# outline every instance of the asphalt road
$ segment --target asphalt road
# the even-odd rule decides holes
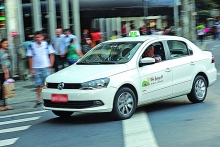
[[[30,112],[4,116],[0,116],[0,146],[4,146],[8,145],[14,147],[61,147],[59,146],[68,147],[131,147],[135,146],[144,147],[158,147],[220,147],[220,135],[219,131],[220,125],[220,119],[219,115],[220,109],[220,92],[219,88],[220,82],[220,74],[218,74],[218,80],[213,86],[209,87],[206,99],[203,103],[195,104],[191,104],[185,95],[174,99],[163,101],[143,107],[139,108],[131,119],[122,121],[114,121],[110,119],[108,113],[92,114],[75,113],[70,119],[62,119],[56,116],[49,111],[44,111],[38,110],[34,112]],[[211,51],[214,55],[217,69],[220,71],[220,41],[215,41],[208,45],[206,49]]]

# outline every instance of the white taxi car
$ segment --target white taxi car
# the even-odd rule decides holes
[[[198,47],[188,40],[182,37],[159,35],[147,35],[149,36],[129,37],[121,38],[104,42],[96,46],[83,57],[75,64],[49,76],[45,81],[46,87],[42,91],[42,95],[44,102],[44,108],[52,111],[55,115],[63,117],[69,116],[76,112],[84,112],[88,113],[99,112],[110,112],[118,119],[128,119],[133,115],[137,107],[158,101],[173,98],[182,95],[187,95],[190,102],[197,103],[204,101],[207,93],[207,88],[213,84],[217,79],[217,71],[215,66],[214,57],[211,52],[205,51],[201,51]],[[153,46],[154,50],[154,54],[161,58],[161,62],[155,62],[155,58],[142,56],[149,46]],[[132,36],[137,35],[134,32]]]

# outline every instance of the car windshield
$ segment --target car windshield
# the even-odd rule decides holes
[[[121,64],[126,63],[131,60],[131,59],[134,55],[140,46],[141,46],[142,42],[104,42],[106,43],[101,43],[95,47],[80,59],[77,63],[78,64]]]

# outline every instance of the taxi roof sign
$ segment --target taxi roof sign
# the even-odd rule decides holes
[[[140,32],[138,31],[130,31],[129,33],[129,37],[139,37],[140,36]]]

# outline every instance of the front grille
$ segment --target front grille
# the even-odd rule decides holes
[[[64,102],[66,103],[62,102],[53,102],[49,100],[44,100],[44,106],[47,107],[62,108],[77,109],[89,108],[94,107],[100,106],[102,105],[97,105],[93,102],[95,101],[74,101]],[[103,103],[102,104],[103,106]]]
[[[80,83],[73,83],[75,84],[71,83],[64,83],[64,88],[62,89],[78,89],[82,86],[81,85]],[[59,83],[47,83],[47,88],[57,89],[59,88],[57,88]]]

